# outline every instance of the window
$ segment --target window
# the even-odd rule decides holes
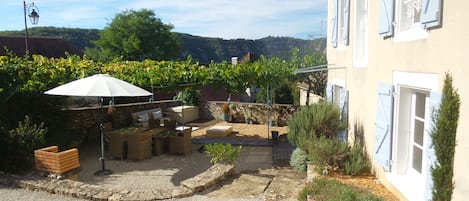
[[[380,14],[379,18],[380,22],[379,29],[379,33],[383,38],[394,36],[396,31],[396,41],[407,40],[412,40],[426,38],[428,34],[427,30],[441,26],[442,4],[442,0],[380,0]]]
[[[419,27],[420,25],[420,18],[422,7],[422,0],[401,0],[400,3],[400,7],[399,5],[400,10],[399,19],[400,17],[399,24],[399,29],[401,32],[412,28],[413,27]]]
[[[426,115],[425,111],[426,105],[426,97],[427,95],[421,92],[415,92],[412,96],[411,107],[412,111],[411,112],[411,138],[412,140],[410,149],[411,151],[410,157],[411,156],[412,169],[420,174],[422,173],[422,169],[424,144],[424,138]]]
[[[345,81],[340,79],[334,79],[332,82],[336,84],[328,84],[326,90],[327,100],[330,101],[336,105],[337,105],[340,111],[340,117],[343,122],[348,123],[348,90],[344,87],[345,85]],[[338,132],[338,138],[343,141],[347,141],[348,137],[348,130],[346,129]]]
[[[333,0],[334,3],[332,23],[332,31],[331,42],[333,47],[339,47],[348,45],[349,33],[349,16],[350,0]]]
[[[424,29],[421,23],[422,7],[422,0],[398,0],[397,17],[397,30],[396,28],[397,33],[395,41],[399,42],[400,41],[404,41],[422,39],[427,38],[428,34]]]
[[[393,84],[379,83],[377,90],[377,101],[375,125],[376,130],[375,135],[374,162],[386,171],[386,178],[409,200],[431,200],[432,191],[431,166],[435,160],[431,139],[429,131],[432,126],[431,115],[432,108],[438,107],[441,97],[441,93],[435,92],[438,88],[438,76],[435,74],[415,73],[401,72],[395,71],[393,74]]]
[[[392,175],[390,179],[393,184],[410,200],[424,200],[421,198],[415,196],[424,196],[425,184],[429,171],[429,151],[428,147],[431,140],[428,131],[430,127],[429,124],[431,117],[431,108],[429,103],[430,95],[430,91],[410,86],[401,86],[397,86],[396,103],[396,109],[395,126],[396,130],[393,134],[393,149],[392,153],[393,157]],[[410,189],[409,186],[419,186]]]
[[[354,46],[354,67],[367,67],[368,47],[368,40],[367,42],[368,34],[368,0],[356,0],[355,19],[355,26],[354,43],[353,48]]]

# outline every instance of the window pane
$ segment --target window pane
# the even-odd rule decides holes
[[[422,149],[418,148],[417,146],[413,146],[413,158],[412,167],[417,171],[420,173],[421,173],[422,167]]]
[[[404,31],[408,29],[415,24],[419,23],[420,21],[420,15],[422,8],[422,0],[400,0],[400,31]]]
[[[419,144],[417,145],[423,146],[424,130],[424,122],[423,122],[419,120],[415,119],[414,122],[415,123],[414,128],[414,143]]]
[[[425,117],[425,108],[426,106],[425,102],[426,98],[426,94],[416,92],[416,99],[415,114],[416,116],[424,119]]]

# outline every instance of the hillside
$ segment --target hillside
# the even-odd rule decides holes
[[[310,54],[313,52],[324,52],[326,46],[326,42],[324,38],[312,40],[306,40],[287,37],[268,37],[256,40],[241,39],[229,40],[218,38],[214,38],[195,36],[188,34],[180,33],[176,33],[181,45],[181,59],[185,59],[189,55],[203,63],[207,63],[212,61],[218,62],[224,60],[229,60],[235,56],[241,58],[249,52],[259,55],[264,55],[267,57],[275,56],[284,59],[289,59],[290,52],[292,48],[298,48],[300,51],[300,55]],[[34,27],[28,29],[30,37],[61,37],[67,40],[74,46],[84,51],[86,47],[94,47],[93,40],[99,39],[99,34],[100,30],[96,29],[63,28],[49,27]],[[7,36],[24,36],[24,31],[0,31],[0,35]]]

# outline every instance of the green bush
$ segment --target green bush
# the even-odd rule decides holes
[[[310,151],[308,155],[309,159],[315,166],[317,171],[320,172],[325,169],[342,170],[349,153],[349,145],[345,142],[334,139],[330,139],[324,136],[322,136],[310,142],[308,150]]]
[[[436,158],[436,162],[432,167],[431,173],[433,181],[432,200],[441,201],[451,200],[454,187],[453,178],[454,162],[454,158],[456,143],[456,133],[458,124],[460,101],[459,95],[452,85],[452,76],[447,73],[444,82],[442,99],[439,108],[434,108],[432,119],[433,123],[430,133],[434,146]]]
[[[302,201],[306,201],[308,195],[312,196],[313,200],[318,201],[380,201],[384,200],[384,199],[364,190],[345,184],[344,184],[339,181],[330,179],[322,178],[315,178],[313,182],[305,187],[300,192],[298,196],[298,200]]]
[[[194,88],[186,88],[188,89],[184,89],[183,91],[178,93],[178,95],[177,99],[182,101],[184,105],[192,106],[196,106],[200,105],[200,90],[198,90]]]
[[[20,121],[17,128],[10,130],[8,134],[9,134],[8,146],[9,148],[6,157],[9,158],[10,163],[6,164],[8,166],[4,168],[8,171],[20,171],[32,168],[33,160],[33,156],[34,150],[39,148],[44,145],[44,137],[47,132],[47,128],[44,128],[44,123],[37,125],[32,122],[29,116],[25,116],[24,121]]]
[[[345,172],[347,175],[351,175],[353,176],[362,174],[368,171],[370,166],[370,162],[369,161],[366,157],[363,151],[363,147],[358,143],[355,143],[353,147],[352,147],[350,151],[347,159],[345,162]]]
[[[237,147],[234,147],[230,144],[224,144],[217,143],[213,144],[206,144],[205,147],[206,152],[211,159],[210,162],[213,164],[219,163],[228,164],[234,164],[236,161],[239,155],[241,150],[241,146]]]
[[[302,171],[306,171],[306,162],[308,157],[307,153],[300,149],[301,148],[296,148],[291,155],[290,162],[290,166],[297,170]]]
[[[323,101],[309,106],[304,107],[293,115],[291,119],[288,122],[288,128],[289,132],[288,137],[289,142],[290,142],[308,153],[310,153],[309,147],[307,143],[316,139],[319,137],[324,136],[328,138],[336,138],[338,132],[346,128],[346,125],[340,119],[340,113],[339,109],[335,104],[328,102]]]

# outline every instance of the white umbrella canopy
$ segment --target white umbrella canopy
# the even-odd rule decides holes
[[[74,96],[101,97],[124,97],[147,96],[151,96],[151,93],[141,88],[124,81],[112,77],[107,74],[97,74],[92,76],[73,81],[69,83],[62,85],[52,89],[45,92],[45,94],[53,95]]]
[[[101,97],[126,97],[149,96],[153,94],[141,88],[124,81],[114,78],[106,74],[97,74],[92,76],[73,81],[69,83],[62,85],[52,89],[45,92],[45,94],[51,95],[72,96]],[[112,171],[105,169],[104,154],[104,137],[103,124],[101,121],[100,126],[101,148],[101,155],[100,160],[103,168],[95,173],[97,175],[107,175],[112,173]],[[102,99],[100,104],[102,108]]]

